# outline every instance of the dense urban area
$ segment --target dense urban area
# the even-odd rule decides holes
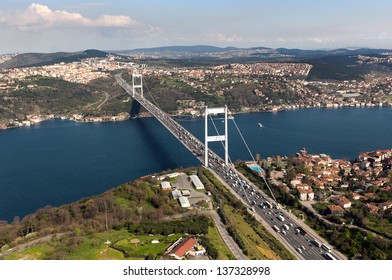
[[[49,65],[0,69],[0,128],[24,126],[36,123],[49,118],[61,117],[79,121],[110,121],[123,120],[129,118],[129,96],[113,88],[113,72],[139,70],[144,76],[148,87],[145,89],[147,99],[152,97],[164,110],[174,115],[186,115],[201,116],[205,106],[220,106],[226,104],[233,113],[256,111],[271,112],[317,107],[336,108],[348,106],[353,107],[377,107],[392,106],[392,79],[389,72],[376,72],[369,71],[356,80],[338,80],[328,79],[311,81],[308,76],[315,67],[308,63],[275,62],[233,63],[202,67],[166,67],[133,62],[129,58],[109,54],[105,57],[94,57],[68,63],[63,62]],[[383,58],[358,55],[355,59],[356,65],[392,65],[392,55],[386,53]],[[1,56],[0,61],[12,60],[13,55]],[[142,116],[149,113],[143,112]]]
[[[211,154],[210,158],[212,170],[199,167],[155,174],[124,184],[101,195],[60,207],[47,207],[23,218],[17,217],[10,223],[0,221],[0,259],[292,259],[296,258],[321,259],[392,259],[392,150],[379,150],[360,153],[355,161],[333,159],[327,154],[309,154],[304,148],[295,155],[287,157],[276,156],[262,159],[257,154],[255,162],[236,162],[233,169]],[[109,54],[99,57],[88,57],[75,61],[0,68],[0,129],[28,126],[50,119],[59,118],[82,122],[121,121],[133,117],[131,97],[116,83],[115,74],[122,74],[127,81],[134,70],[141,73],[145,81],[144,96],[170,115],[201,117],[206,107],[228,105],[231,114],[250,112],[274,112],[305,108],[392,107],[392,53],[384,53],[376,56],[358,54],[350,57],[350,66],[366,70],[354,79],[349,79],[313,78],[320,67],[307,61],[212,62],[204,66],[184,66],[161,63],[162,57],[153,55],[151,65],[143,54],[129,56]],[[157,115],[168,120],[180,140],[194,142],[194,155],[201,158],[203,145],[156,108],[156,114],[142,109],[138,117]],[[0,66],[17,58],[17,54],[0,56]],[[238,52],[221,55],[220,59],[237,58]],[[291,249],[287,241],[302,245]]]

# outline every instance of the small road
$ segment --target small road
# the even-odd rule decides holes
[[[217,213],[216,211],[208,211],[208,213],[213,220],[218,231],[226,245],[232,253],[237,260],[248,260],[248,258],[244,255],[242,251],[238,246],[237,244],[232,238],[227,231],[226,228],[222,222],[220,217]]]
[[[199,214],[202,215],[207,215],[211,217],[213,219],[215,226],[217,229],[224,242],[230,251],[237,260],[248,260],[248,258],[244,255],[242,251],[237,244],[228,233],[226,228],[222,222],[220,217],[215,210],[209,210],[207,211],[191,211],[166,217],[165,216],[162,220],[166,221],[170,220],[177,219]]]
[[[265,193],[256,190],[259,189],[247,179],[230,164],[225,163],[223,159],[221,158],[211,150],[206,151],[206,147],[202,142],[164,112],[156,106],[139,94],[134,92],[132,87],[121,77],[121,74],[116,74],[116,80],[125,91],[136,100],[145,108],[185,146],[202,164],[208,165],[210,170],[213,170],[218,179],[224,181],[226,186],[233,190],[242,196],[246,197],[246,200],[241,200],[247,208],[251,207],[253,209],[251,205],[255,205],[257,210],[252,210],[258,214],[261,219],[270,226],[266,228],[277,226],[284,227],[283,221],[276,224],[274,218],[280,215],[289,217],[294,222],[294,216],[283,209],[278,208],[278,205],[267,197]],[[322,251],[312,248],[308,237],[297,235],[298,232],[294,232],[295,228],[288,232],[277,230],[277,232],[283,232],[280,235],[280,240],[284,239],[283,243],[287,246],[290,251],[297,250],[301,254],[301,258],[310,259],[324,259]],[[310,233],[312,238],[320,239],[326,244],[318,235],[303,223],[303,228]],[[271,211],[260,210],[261,208],[257,206],[262,202],[268,202]],[[307,246],[306,253],[302,254],[298,247],[304,248],[305,244]],[[293,223],[292,227],[298,227],[299,222]],[[206,154],[206,159],[202,156]]]
[[[343,224],[341,225],[334,223],[328,220],[316,211],[312,206],[312,204],[316,203],[314,201],[301,201],[301,204],[309,210],[320,219],[321,219],[326,223],[331,224],[329,225],[340,227],[338,226],[343,226]],[[391,239],[388,236],[381,234],[375,231],[364,228],[356,225],[350,224],[345,224],[346,227],[356,229],[363,231],[364,231],[367,233],[375,235],[381,238]]]
[[[98,104],[97,110],[99,110],[108,100],[110,96],[106,91],[102,92],[105,94],[105,99],[99,106]]]
[[[63,233],[60,233],[56,234],[52,234],[39,238],[23,244],[18,245],[12,248],[1,254],[0,252],[0,258],[3,257],[5,257],[13,253],[21,251],[27,248],[37,244],[46,242],[50,241],[53,237],[60,237],[65,234]]]

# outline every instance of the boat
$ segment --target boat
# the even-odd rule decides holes
[[[259,128],[260,127],[262,127],[264,126],[260,123],[258,123]]]

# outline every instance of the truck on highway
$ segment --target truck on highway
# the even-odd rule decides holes
[[[310,242],[317,247],[321,247],[322,244],[318,241],[315,239],[314,239]]]
[[[307,233],[303,228],[299,226],[298,228],[297,228],[300,233],[304,235],[308,234]]]
[[[275,225],[272,226],[272,227],[275,231],[279,233],[280,231],[280,229]]]
[[[325,244],[323,244],[322,243],[321,248],[329,253],[332,252],[332,249]]]
[[[286,224],[285,223],[282,227],[286,230],[289,230],[289,226]]]
[[[334,256],[329,253],[325,253],[324,256],[327,260],[337,260]]]
[[[272,209],[273,207],[273,206],[270,202],[266,200],[264,203],[268,208]]]
[[[280,215],[276,217],[278,218],[278,219],[283,222],[285,220],[283,216],[281,215]]]

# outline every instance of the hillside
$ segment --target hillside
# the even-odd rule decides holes
[[[46,53],[26,53],[20,54],[16,56],[10,60],[0,64],[0,68],[17,68],[26,67],[39,66],[50,65],[63,62],[66,63],[70,63],[75,61],[79,61],[86,58],[101,57],[106,57],[108,53],[97,50],[85,50],[87,51],[75,52],[68,52]]]
[[[39,255],[35,257],[30,255],[28,248],[27,253],[31,258],[48,259],[79,258],[75,256],[77,251],[84,254],[91,249],[99,244],[104,245],[101,241],[105,237],[106,221],[113,241],[121,236],[128,235],[125,225],[133,225],[146,223],[157,222],[165,217],[186,212],[177,202],[171,198],[171,193],[163,191],[156,180],[150,177],[146,179],[139,179],[132,182],[123,184],[100,195],[84,199],[70,204],[57,207],[48,206],[38,210],[34,213],[21,219],[16,216],[11,225],[4,221],[0,222],[0,253],[4,253],[10,248],[14,248],[11,253],[23,251],[25,246],[21,249],[17,245],[30,244],[27,248],[37,246],[34,250],[39,250]],[[81,247],[85,243],[90,244],[90,249]],[[78,257],[88,259],[93,257],[84,255]],[[195,225],[197,219],[188,223]],[[184,226],[189,233],[189,225]],[[39,245],[43,242],[47,245]],[[207,224],[204,228],[208,228]]]
[[[222,48],[213,46],[201,45],[197,45],[193,46],[170,46],[162,47],[148,48],[144,48],[125,50],[114,51],[112,52],[119,53],[146,53],[161,52],[182,53],[191,53],[195,54],[210,53],[214,53],[230,51],[235,50],[242,50],[242,48],[228,47]]]

